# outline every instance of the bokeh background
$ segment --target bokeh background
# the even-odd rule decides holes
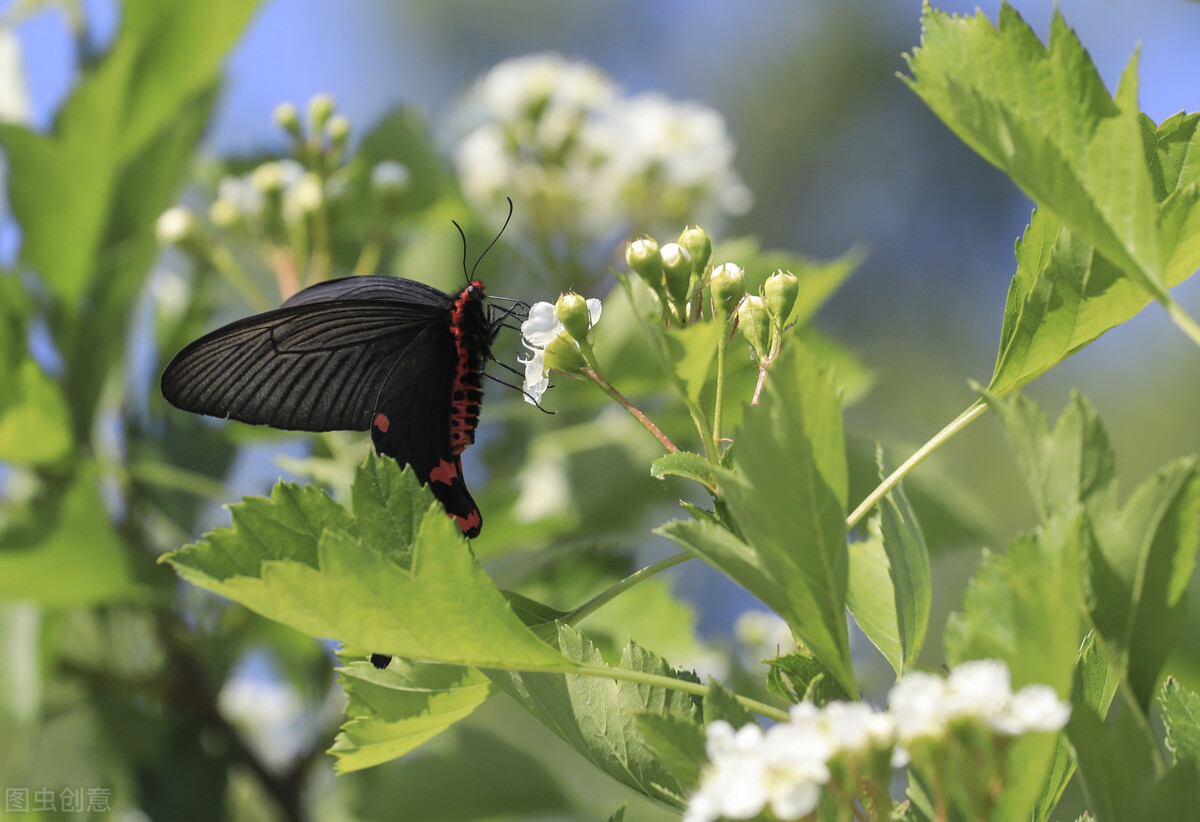
[[[504,3],[274,0],[264,3],[228,64],[226,85],[204,149],[212,157],[278,151],[284,142],[270,115],[276,104],[330,92],[356,128],[367,127],[399,102],[420,110],[435,133],[443,133],[455,102],[477,77],[505,58],[550,51],[595,64],[631,93],[650,91],[704,103],[722,114],[737,145],[735,167],[755,197],[752,208],[725,227],[726,235],[757,234],[767,246],[829,259],[858,246],[867,253],[861,268],[818,317],[818,324],[859,356],[875,373],[875,388],[848,411],[848,427],[855,436],[884,441],[896,463],[971,402],[971,379],[988,382],[1008,283],[1014,269],[1013,245],[1027,222],[1033,204],[951,135],[896,76],[920,36],[918,0],[774,0],[750,4],[688,1],[581,3],[523,0]],[[1200,362],[1192,345],[1152,306],[1026,389],[1053,417],[1073,389],[1091,398],[1108,428],[1126,491],[1170,458],[1200,450]],[[1171,0],[1017,0],[1013,4],[1043,38],[1056,5],[1084,43],[1111,89],[1130,58],[1140,52],[1141,108],[1157,122],[1181,110],[1200,111],[1200,4]],[[919,470],[952,476],[996,549],[1033,522],[1033,515],[997,426],[985,417]],[[30,122],[45,129],[76,78],[75,48],[59,14],[42,12],[17,25]],[[429,789],[467,778],[453,770],[471,748],[483,757],[488,740],[470,729],[455,732],[392,772],[387,797],[438,795]],[[696,605],[701,635],[718,643],[752,601],[700,567],[676,572],[673,584]],[[571,763],[556,762],[549,774],[566,785],[581,807],[604,808],[628,795]],[[981,546],[973,543],[938,557],[939,619],[953,607]],[[530,740],[521,748],[537,759],[556,744],[543,729],[488,705],[482,723],[497,733]],[[230,488],[260,494],[280,472],[269,451],[241,463]],[[112,3],[87,2],[82,5],[101,44],[115,29],[120,15]],[[1193,316],[1200,311],[1200,287],[1192,281],[1179,288],[1178,300]],[[10,263],[21,239],[9,220],[0,234],[0,253]],[[998,2],[947,2],[938,7],[969,14],[978,6],[994,20]],[[414,801],[404,818],[438,818],[433,798]],[[502,267],[488,282],[505,294]],[[502,792],[503,778],[478,789]]]

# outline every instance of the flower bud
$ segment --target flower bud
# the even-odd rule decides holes
[[[693,270],[697,277],[701,276],[711,260],[712,252],[712,241],[702,227],[687,227],[679,237],[678,243],[690,253],[692,261]]]
[[[565,334],[561,334],[547,346],[544,352],[544,362],[545,368],[567,374],[578,374],[587,364],[586,360],[581,352],[574,342],[566,338]]]
[[[336,108],[336,100],[331,94],[321,93],[312,97],[308,104],[308,115],[313,134],[319,134],[323,129]]]
[[[770,318],[764,301],[760,296],[748,295],[741,302],[738,308],[738,317],[739,327],[759,359],[767,355],[769,351],[771,328]]]
[[[335,114],[329,118],[325,129],[333,148],[338,151],[344,149],[349,137],[351,126],[349,119],[341,114]]]
[[[676,243],[668,243],[661,248],[660,255],[663,267],[665,287],[673,303],[682,312],[686,305],[693,277],[692,257],[686,248]]]
[[[796,301],[799,290],[799,282],[797,277],[789,271],[781,270],[776,270],[766,281],[763,288],[763,295],[775,329],[782,329],[791,313]]]
[[[290,102],[281,102],[275,108],[273,114],[273,122],[290,135],[296,138],[301,138],[301,132],[298,111],[295,105]]]
[[[190,209],[180,206],[175,206],[164,211],[157,220],[155,226],[156,237],[161,245],[182,245],[197,236],[199,228],[198,222],[194,214]]]
[[[568,335],[579,343],[586,343],[590,329],[590,322],[586,300],[574,292],[561,294],[555,305],[555,314]]]
[[[636,240],[628,245],[626,251],[626,260],[632,269],[641,276],[652,289],[661,294],[663,289],[663,260],[657,243],[654,239],[647,237]]]
[[[241,215],[236,204],[230,200],[218,197],[211,205],[209,209],[209,220],[215,226],[222,229],[227,229],[236,225],[241,220]]]
[[[263,193],[276,193],[282,191],[285,183],[285,177],[283,168],[278,162],[268,161],[255,168],[250,176],[251,185],[257,190]]]
[[[312,172],[306,172],[301,178],[286,194],[285,211],[295,215],[306,215],[317,211],[322,205],[324,201],[324,194],[323,183],[319,175]]]
[[[734,313],[745,294],[745,282],[744,269],[733,263],[725,263],[715,269],[710,277],[710,289],[712,298],[714,314],[723,318],[728,318]]]

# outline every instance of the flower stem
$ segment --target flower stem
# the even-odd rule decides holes
[[[715,398],[712,428],[712,457],[719,460],[721,452],[720,442],[722,418],[726,364],[726,350],[729,337],[723,333],[718,346],[717,357],[717,366]]]
[[[873,506],[895,486],[914,468],[966,426],[985,412],[987,407],[983,400],[979,399],[936,434],[895,470],[848,516],[846,523],[848,529],[853,527],[870,511]]]
[[[679,450],[661,430],[639,409],[598,373],[592,367],[582,367],[579,373],[596,383],[604,392],[624,408],[647,429],[649,433],[659,441],[667,451],[673,453]]]
[[[1168,296],[1165,300],[1159,300],[1176,326],[1181,330],[1196,344],[1200,347],[1200,327],[1177,302]]]
[[[631,587],[661,572],[692,558],[694,555],[684,550],[641,569],[601,592],[563,617],[563,621],[571,625],[575,625]]]
[[[350,276],[362,276],[372,274],[377,268],[382,251],[383,242],[377,234],[371,236],[363,247]]]

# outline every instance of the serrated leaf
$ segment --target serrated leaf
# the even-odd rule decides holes
[[[851,697],[816,659],[800,652],[796,652],[767,660],[769,666],[767,686],[770,691],[793,704],[808,701],[821,706],[833,701],[849,701]]]
[[[898,676],[911,667],[923,646],[928,626],[932,587],[928,552],[922,531],[901,484],[897,484],[879,503],[878,528],[867,541],[852,544],[849,549],[850,569],[847,603],[849,610],[866,635],[886,657]],[[881,449],[877,454],[879,479],[883,480],[891,472],[885,467]]]
[[[704,730],[692,720],[669,714],[641,711],[634,714],[638,731],[662,762],[664,768],[676,777],[681,784],[690,786],[699,783],[701,766],[706,759],[705,736]]]
[[[33,536],[6,534],[0,539],[0,597],[17,600],[32,600],[47,606],[59,607],[124,599],[133,595],[139,587],[128,545],[114,528],[100,494],[98,465],[89,460],[80,466],[68,485],[56,490],[61,496],[49,517],[46,531]]]
[[[677,755],[660,756],[652,740],[641,732],[638,718],[642,711],[672,717],[699,727],[700,713],[692,697],[679,691],[609,679],[571,675],[489,672],[495,683],[568,744],[611,777],[652,798],[678,808],[682,807],[695,774],[672,772],[670,763],[679,764]],[[575,663],[587,666],[604,666],[600,654],[584,635],[566,625],[559,627],[558,646],[563,656]],[[673,677],[670,665],[631,642],[625,649],[619,668]]]
[[[719,682],[710,677],[708,684],[709,690],[702,701],[703,721],[706,726],[712,722],[719,720],[727,722],[736,729],[748,724],[755,722],[752,714],[740,703],[736,699],[733,693],[724,688]]]
[[[1045,416],[1035,404],[1019,395],[1006,403],[985,392],[985,399],[1003,426],[1042,522],[1070,512],[1079,504],[1092,513],[1117,509],[1117,495],[1115,457],[1097,413],[1086,399],[1074,393],[1052,431],[1048,427]]]
[[[397,659],[386,670],[378,670],[370,663],[353,663],[339,671],[348,701],[346,709],[347,718],[330,752],[337,757],[337,770],[346,773],[394,759],[416,748],[472,712],[490,697],[494,689],[487,676],[475,669]]]
[[[752,552],[751,572],[744,579],[731,572],[746,567],[744,562],[725,570],[738,582],[763,599],[789,623],[793,631],[850,694],[858,693],[852,671],[845,609],[849,574],[845,519],[848,483],[841,407],[830,370],[813,359],[799,343],[780,356],[771,367],[759,406],[748,409],[734,438],[737,444],[736,472],[718,471],[718,484],[734,522]],[[772,581],[765,587],[755,565]]]
[[[383,472],[384,486],[407,485],[408,491],[390,504],[404,511],[417,503],[403,501],[408,494],[424,501],[426,510],[413,536],[410,551],[386,548],[392,534],[387,517],[375,516],[351,522],[348,512],[325,494],[280,483],[269,502],[261,499],[234,507],[234,525],[165,557],[185,579],[312,636],[333,638],[389,655],[478,667],[561,668],[567,662],[525,627],[476,561],[459,530],[407,467],[403,471],[392,459],[372,456],[359,468],[360,473]],[[396,556],[411,556],[411,567],[396,564]]]
[[[1160,699],[1163,721],[1166,732],[1166,745],[1173,755],[1175,762],[1188,761],[1200,766],[1200,695],[1193,691],[1182,686],[1172,677],[1167,677],[1161,690]]]
[[[698,454],[682,451],[668,454],[655,460],[651,465],[651,475],[656,479],[663,479],[668,476],[678,476],[693,480],[708,488],[715,488],[716,483],[711,466],[706,459]]]
[[[1136,489],[1122,510],[1098,511],[1092,515],[1094,538],[1086,555],[1085,590],[1089,615],[1114,662],[1128,679],[1143,711],[1147,709],[1163,666],[1178,640],[1185,607],[1184,595],[1195,565],[1195,557],[1200,538],[1195,525],[1200,513],[1200,462],[1193,456],[1170,463]]]
[[[1059,12],[1053,14],[1049,44],[1045,47],[1013,8],[1003,4],[995,28],[982,13],[961,18],[925,7],[922,43],[909,58],[909,85],[962,140],[1008,175],[1041,207],[1050,209],[1151,295],[1165,296],[1154,193],[1146,163],[1137,101],[1136,56],[1128,65],[1115,98],[1110,97],[1091,60]]]

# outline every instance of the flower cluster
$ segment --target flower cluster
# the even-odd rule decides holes
[[[608,239],[623,229],[644,230],[692,216],[717,225],[728,215],[743,213],[750,205],[749,191],[732,168],[734,149],[721,115],[697,103],[679,103],[657,94],[623,96],[614,82],[597,68],[550,54],[538,54],[502,62],[476,83],[460,108],[454,156],[466,197],[481,210],[500,208],[508,196],[521,203],[521,217],[536,234],[564,236],[580,245]]]
[[[1054,732],[1065,726],[1071,708],[1049,686],[1031,685],[1013,693],[1007,668],[1001,661],[985,660],[962,663],[947,677],[915,672],[902,677],[890,692],[888,711],[879,711],[864,703],[833,702],[821,707],[805,702],[792,707],[789,720],[764,731],[753,722],[735,731],[726,721],[716,721],[708,724],[706,749],[709,761],[684,816],[685,822],[711,822],[719,818],[748,819],[768,810],[779,820],[797,820],[814,811],[824,788],[841,801],[852,801],[857,792],[884,798],[891,769],[909,764],[910,748],[947,742],[955,729],[965,725],[991,733],[989,744],[997,747],[1006,738],[1032,732]]]
[[[584,299],[573,293],[562,294],[556,303],[538,302],[531,306],[527,318],[521,325],[522,343],[530,352],[527,359],[517,359],[525,368],[523,391],[526,402],[537,404],[549,386],[549,370],[553,369],[568,374],[578,370],[590,352],[589,333],[600,319],[602,307],[599,299]]]

